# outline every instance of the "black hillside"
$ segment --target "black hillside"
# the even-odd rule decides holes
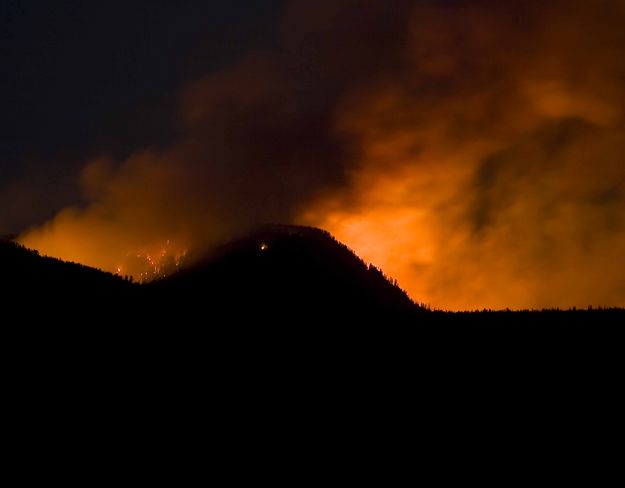
[[[368,266],[349,249],[323,230],[308,227],[271,225],[264,227],[250,235],[221,247],[193,267],[150,285],[155,293],[176,304],[179,310],[211,309],[223,314],[223,320],[230,318],[286,319],[295,322],[312,318],[360,318],[364,316],[410,316],[423,310],[412,302],[406,293],[374,266]]]

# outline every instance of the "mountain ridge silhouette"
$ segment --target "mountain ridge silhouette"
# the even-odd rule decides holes
[[[104,320],[114,320],[116,311],[120,312],[119,320],[153,320],[164,315],[176,320],[195,321],[194,316],[209,314],[213,317],[230,315],[234,318],[287,321],[296,316],[323,318],[332,313],[345,318],[350,316],[387,315],[409,317],[424,310],[379,269],[364,262],[351,250],[323,230],[309,227],[266,224],[243,236],[217,247],[171,275],[143,284],[133,283],[116,275],[79,264],[44,256],[9,240],[0,240],[0,266],[4,271],[2,277],[5,300],[14,306],[32,310],[31,303],[41,303],[40,311],[66,312],[70,315],[88,317],[94,310]]]
[[[375,266],[366,263],[350,249],[324,230],[311,227],[274,224],[266,224],[243,236],[217,247],[172,275],[144,284],[133,283],[118,276],[78,264],[43,256],[10,240],[0,240],[0,262],[5,308],[20,310],[32,316],[65,318],[68,322],[149,324],[165,319],[169,324],[203,324],[223,326],[228,323],[250,324],[254,323],[285,324],[339,322],[345,324],[384,324],[396,321],[414,324],[433,323],[467,324],[480,323],[499,325],[545,321],[553,323],[583,321],[623,321],[625,311],[618,309],[528,311],[438,312],[416,303],[391,279]]]

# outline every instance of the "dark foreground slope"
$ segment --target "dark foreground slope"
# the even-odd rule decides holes
[[[6,375],[16,386],[11,398],[28,399],[17,407],[36,419],[56,398],[78,398],[75,405],[104,405],[106,413],[92,416],[99,421],[135,402],[141,407],[126,417],[134,422],[159,405],[165,410],[147,426],[152,432],[164,417],[190,422],[186,429],[193,432],[216,407],[215,421],[235,416],[237,425],[244,419],[256,419],[264,425],[273,425],[265,420],[298,404],[307,405],[316,397],[329,399],[319,410],[359,393],[360,399],[344,414],[349,417],[366,404],[391,409],[385,418],[394,419],[398,407],[411,405],[409,419],[426,407],[425,424],[438,417],[443,425],[458,417],[459,405],[468,424],[482,426],[474,419],[508,403],[517,404],[524,390],[543,406],[545,397],[567,381],[578,391],[580,378],[594,383],[611,372],[622,370],[622,335],[619,327],[594,327],[606,323],[625,324],[623,311],[456,314],[432,313],[413,304],[402,291],[322,231],[297,228],[268,228],[224,247],[192,268],[157,283],[136,285],[99,271],[39,256],[12,243],[0,243],[1,295],[0,331]],[[297,420],[316,418],[316,411]]]
[[[534,449],[544,432],[577,448],[580,437],[580,419],[592,419],[592,431],[612,432],[613,424],[599,425],[620,390],[609,375],[622,370],[621,340],[612,328],[513,327],[515,320],[531,326],[544,317],[556,321],[563,317],[581,317],[593,325],[600,312],[569,314],[439,314],[421,310],[376,270],[365,265],[326,234],[308,229],[272,228],[230,244],[196,266],[160,282],[140,287],[99,271],[41,256],[10,243],[0,243],[3,380],[6,425],[17,429],[15,451],[26,452],[19,441],[48,454],[59,451],[59,438],[76,444],[92,458],[94,449],[84,449],[86,439],[136,458],[138,445],[145,456],[164,455],[192,459],[199,439],[205,438],[234,459],[233,473],[240,466],[238,448],[255,454],[275,453],[271,443],[284,443],[288,455],[302,457],[295,438],[316,449],[340,447],[337,457],[344,456],[345,438],[369,452],[372,444],[403,446],[408,434],[439,456],[452,440],[465,452],[481,452],[480,442],[501,446],[501,438]],[[498,327],[446,327],[474,322],[492,324]],[[590,415],[587,402],[599,408]]]
[[[0,240],[0,291],[5,311],[11,311],[15,307],[20,307],[25,317],[36,312],[44,313],[57,311],[66,312],[91,306],[95,307],[94,312],[107,306],[129,292],[132,287],[130,283],[117,276],[90,267],[41,256],[37,252],[10,241]]]

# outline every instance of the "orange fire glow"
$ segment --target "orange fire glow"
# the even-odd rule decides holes
[[[575,10],[562,1],[524,7],[520,18],[509,17],[507,8],[485,9],[478,5],[452,9],[428,7],[414,9],[403,69],[353,88],[337,110],[336,132],[355,153],[346,186],[322,193],[300,213],[301,221],[327,229],[363,257],[397,279],[413,298],[445,309],[568,307],[593,305],[625,305],[623,254],[625,247],[625,95],[624,84],[625,2],[574,2]]]
[[[150,252],[143,250],[136,253],[127,253],[126,258],[123,264],[117,267],[117,274],[121,276],[129,276],[134,280],[140,282],[147,282],[170,275],[180,269],[183,264],[188,253],[186,249],[180,248],[176,246],[168,239],[164,245]]]

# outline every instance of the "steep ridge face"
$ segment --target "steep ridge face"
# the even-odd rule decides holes
[[[294,321],[311,316],[327,316],[328,320],[335,316],[343,318],[390,314],[411,314],[421,311],[400,288],[375,267],[367,265],[348,248],[334,239],[329,233],[315,228],[295,226],[267,225],[249,235],[218,248],[192,268],[150,285],[162,298],[183,302],[185,307],[199,307],[203,304],[228,311],[234,316],[244,315],[283,318],[290,315]]]

